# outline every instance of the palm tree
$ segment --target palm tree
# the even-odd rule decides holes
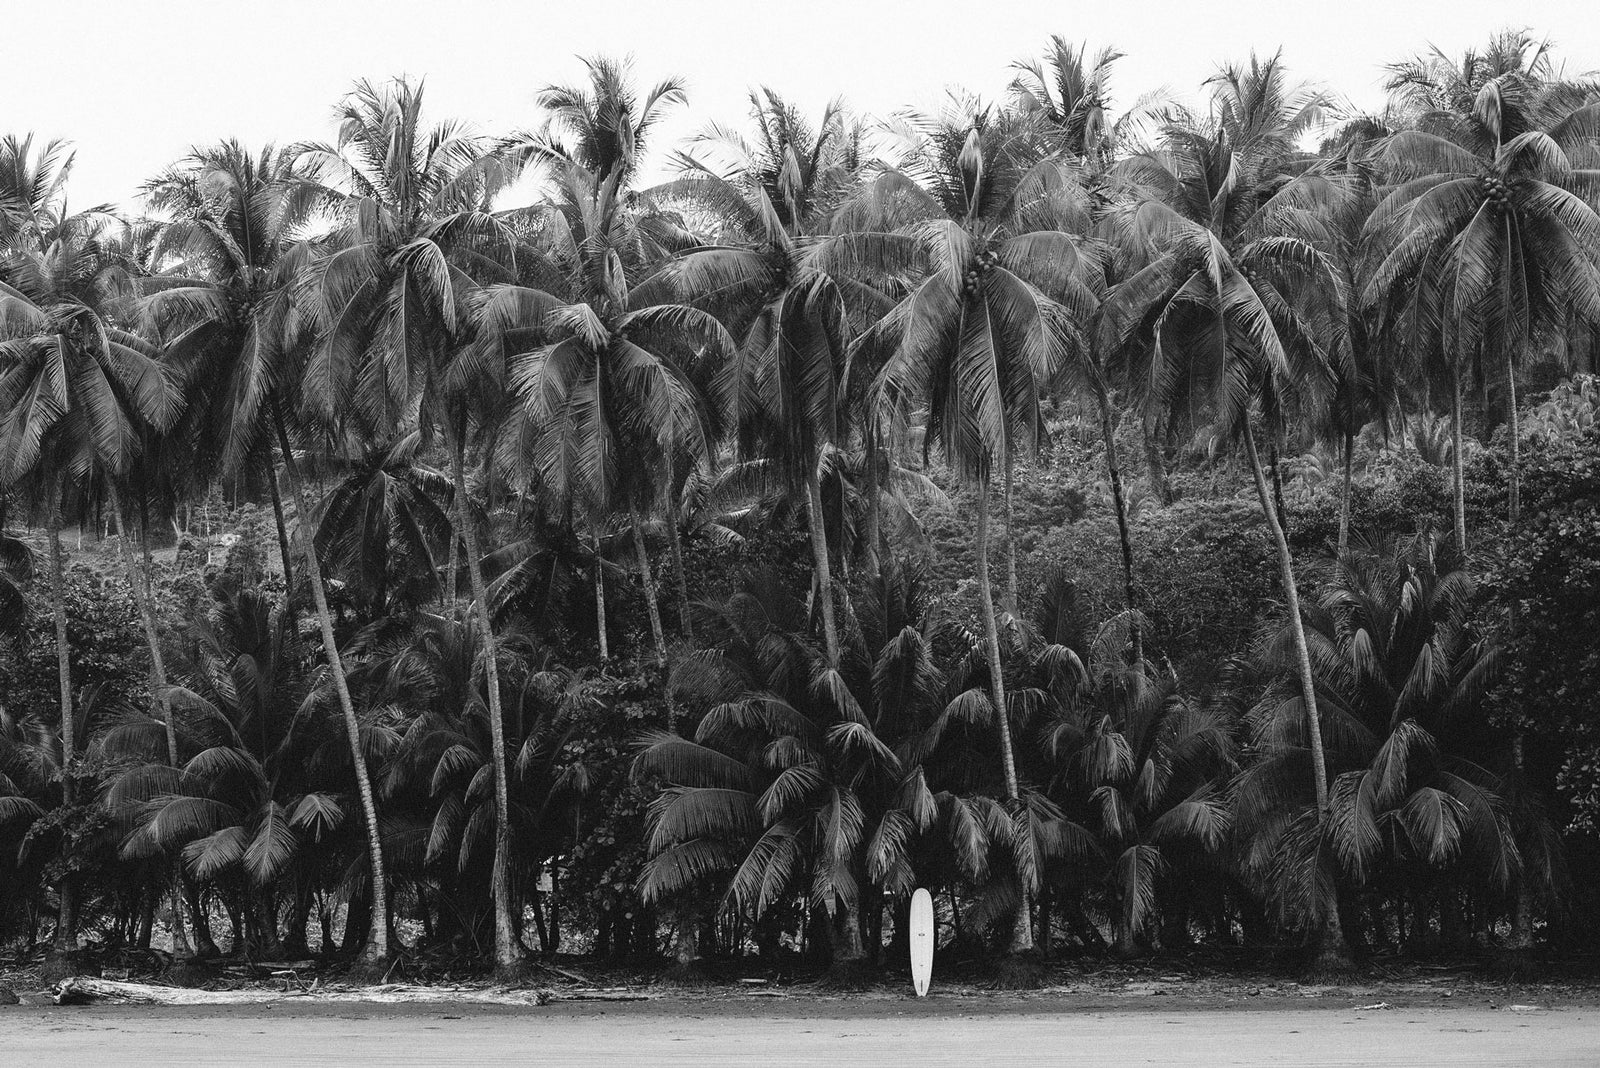
[[[372,621],[396,614],[396,605],[416,605],[438,595],[440,558],[452,532],[448,500],[453,491],[450,478],[420,462],[421,433],[413,431],[381,445],[375,444],[353,461],[324,460],[322,464],[344,475],[329,490],[318,508],[315,542],[321,557],[327,560],[330,574],[343,578]]]
[[[0,707],[0,828],[20,838],[59,801],[62,782],[60,757],[62,750],[59,734],[45,718],[32,713],[15,713]]]
[[[814,128],[774,91],[751,93],[752,116],[759,136],[754,147],[732,132],[715,129],[701,139],[733,156],[732,168],[718,168],[716,160],[683,156],[684,177],[652,192],[656,196],[716,212],[726,231],[719,245],[693,249],[671,261],[662,274],[680,298],[720,313],[740,339],[736,355],[718,374],[717,388],[725,418],[735,432],[741,458],[767,460],[793,486],[804,491],[826,654],[831,665],[839,663],[839,640],[821,486],[822,452],[848,440],[847,351],[855,330],[841,284],[808,264],[803,241],[816,233],[846,180],[846,126],[840,104],[830,104]],[[888,301],[858,284],[852,291],[887,309]]]
[[[1331,794],[1327,814],[1319,819],[1305,794],[1306,737],[1292,636],[1280,629],[1263,634],[1254,666],[1266,686],[1248,714],[1247,732],[1255,757],[1234,788],[1245,870],[1270,889],[1269,896],[1291,917],[1314,917],[1321,911],[1330,864],[1358,885],[1372,882],[1385,870],[1398,877],[1413,864],[1427,874],[1454,869],[1456,882],[1502,896],[1522,866],[1505,803],[1510,786],[1507,775],[1493,771],[1503,744],[1486,717],[1483,696],[1496,675],[1497,651],[1470,628],[1473,583],[1447,539],[1426,533],[1409,542],[1356,543],[1307,617],[1330,750]]]
[[[1068,582],[1056,573],[1042,598],[1039,627],[1044,636],[1056,638],[1056,649],[1071,651],[1072,670],[1061,674],[1067,685],[1054,687],[1058,706],[1040,741],[1056,777],[1054,793],[1066,811],[1099,828],[1099,851],[1110,861],[1105,875],[1113,910],[1116,953],[1132,955],[1136,939],[1159,909],[1161,887],[1195,858],[1218,854],[1227,842],[1231,821],[1224,784],[1234,768],[1233,725],[1221,710],[1184,696],[1174,672],[1155,674],[1143,663],[1125,664],[1117,653],[1117,631],[1125,622],[1114,619],[1092,630],[1078,618]]]
[[[1084,166],[1095,183],[1111,168],[1120,152],[1135,141],[1143,127],[1161,114],[1166,102],[1164,92],[1144,93],[1131,108],[1113,120],[1110,81],[1116,62],[1125,55],[1111,47],[1099,49],[1091,60],[1086,43],[1075,46],[1059,35],[1052,35],[1042,60],[1018,61],[1011,65],[1015,73],[1010,89],[1016,110],[1044,128],[1056,150]]]
[[[482,292],[477,305],[477,341],[462,356],[478,366],[510,367],[510,383],[520,402],[500,439],[507,467],[534,485],[547,504],[568,518],[583,516],[595,551],[595,602],[602,659],[609,655],[599,547],[603,528],[614,511],[627,511],[631,522],[669,479],[667,457],[709,456],[711,433],[703,397],[692,372],[699,361],[713,365],[733,347],[725,329],[712,315],[686,305],[648,302],[631,294],[626,263],[640,254],[639,219],[619,200],[616,177],[606,179],[574,163],[546,162],[559,184],[559,201],[540,212],[545,216],[545,244],[523,250],[528,270],[550,287],[495,285]],[[659,659],[666,656],[653,593],[648,600]],[[640,554],[646,590],[653,590],[647,554]]]
[[[965,118],[932,123],[908,156],[910,171],[888,171],[861,197],[868,209],[847,221],[866,223],[819,245],[812,262],[833,274],[863,269],[880,283],[898,281],[909,291],[858,343],[863,353],[885,353],[873,390],[883,405],[928,404],[927,441],[941,443],[947,460],[973,488],[976,498],[976,564],[979,608],[984,626],[991,697],[1000,736],[1005,795],[1014,804],[1021,798],[1005,688],[999,632],[989,574],[989,488],[997,466],[1008,484],[1015,457],[1035,448],[1041,431],[1039,396],[1079,337],[1079,327],[1094,305],[1092,286],[1098,267],[1062,223],[1059,192],[1070,183],[1057,162],[1033,163],[1031,144],[1007,115],[975,111]],[[1027,894],[1022,895],[1013,949],[1032,950],[1032,923]]]
[[[317,781],[315,751],[319,741],[299,713],[308,691],[288,614],[259,590],[222,590],[207,618],[196,623],[194,664],[188,686],[172,686],[165,696],[178,713],[184,762],[164,762],[151,738],[160,727],[143,717],[130,717],[101,737],[101,750],[108,760],[125,765],[108,784],[107,802],[114,812],[126,812],[131,824],[122,846],[123,857],[180,856],[189,876],[200,883],[227,884],[232,877],[248,888],[241,909],[254,950],[272,956],[282,952],[278,915],[280,885],[316,840],[341,828],[349,801]],[[307,897],[297,893],[288,931],[291,941],[303,940]]]
[[[845,972],[861,967],[868,954],[863,933],[878,930],[871,909],[880,909],[882,890],[902,901],[931,874],[916,869],[919,847],[943,841],[973,880],[987,871],[990,831],[1010,837],[1010,821],[991,801],[972,805],[937,788],[926,765],[947,738],[944,761],[960,761],[954,742],[960,729],[941,709],[942,674],[934,660],[926,602],[891,564],[875,579],[841,668],[834,668],[809,640],[805,607],[769,572],[747,573],[726,603],[705,605],[705,628],[714,643],[679,663],[674,682],[692,707],[705,708],[691,739],[666,731],[646,738],[635,772],[666,780],[650,811],[649,859],[639,875],[639,891],[647,902],[662,900],[711,879],[723,888],[726,903],[758,920],[796,894],[828,914],[834,969]]]
[[[288,591],[293,589],[292,551],[277,474],[270,459],[273,443],[287,444],[286,421],[295,408],[306,319],[293,299],[296,278],[310,258],[311,244],[301,239],[325,200],[297,149],[267,145],[256,153],[231,140],[199,148],[145,184],[143,191],[149,206],[168,216],[149,251],[154,275],[139,281],[141,315],[161,336],[164,362],[177,374],[186,399],[184,413],[170,433],[144,445],[157,484],[178,484],[175,493],[207,486],[221,473],[239,473],[254,459],[262,461],[278,531],[280,559]]]
[[[1302,698],[1313,750],[1312,773],[1319,805],[1326,807],[1327,787],[1312,665],[1304,634],[1292,555],[1258,450],[1252,412],[1258,406],[1273,441],[1284,422],[1286,405],[1299,398],[1303,409],[1313,410],[1326,391],[1332,359],[1345,353],[1338,343],[1345,316],[1341,278],[1327,251],[1326,211],[1346,196],[1342,180],[1313,165],[1285,174],[1281,141],[1257,129],[1245,149],[1225,124],[1210,132],[1177,125],[1168,128],[1166,149],[1130,158],[1119,169],[1143,188],[1122,210],[1126,240],[1145,253],[1147,264],[1123,280],[1107,298],[1104,322],[1110,349],[1131,345],[1130,359],[1143,382],[1147,404],[1183,415],[1192,425],[1209,424],[1219,436],[1235,436],[1243,442],[1263,513],[1276,548],[1290,628],[1297,636]],[[1336,911],[1328,911],[1325,947],[1342,953]]]
[[[482,858],[498,849],[497,802],[492,790],[493,734],[488,722],[487,681],[472,629],[477,622],[424,614],[394,651],[371,666],[377,699],[393,703],[411,717],[390,764],[384,791],[389,799],[421,794],[431,815],[425,862],[443,867],[445,886],[481,886],[468,873],[483,871]],[[574,734],[576,720],[564,695],[566,677],[541,651],[513,638],[498,645],[506,688],[506,738],[513,755],[508,814],[513,824],[510,839],[516,843],[514,887],[529,886],[542,864],[569,845],[586,771],[581,763],[560,763],[563,747]],[[476,903],[463,899],[460,911],[478,915]],[[520,900],[513,915],[522,917]]]
[[[1600,270],[1592,251],[1600,236],[1600,152],[1594,143],[1600,112],[1587,86],[1562,80],[1552,72],[1547,52],[1523,33],[1498,37],[1484,57],[1469,52],[1459,69],[1436,53],[1393,67],[1390,88],[1419,111],[1415,127],[1391,135],[1379,149],[1378,161],[1395,185],[1372,215],[1368,230],[1382,257],[1367,282],[1364,298],[1392,320],[1409,305],[1437,338],[1451,378],[1453,420],[1460,421],[1460,380],[1466,372],[1481,379],[1483,360],[1498,353],[1509,429],[1508,517],[1516,523],[1520,509],[1520,449],[1516,369],[1532,345],[1575,324],[1600,321]],[[1457,478],[1457,541],[1466,546],[1458,465]]]
[[[0,140],[0,197],[8,205],[5,241],[0,246],[0,484],[10,488],[25,478],[42,499],[48,542],[60,688],[63,791],[66,805],[75,803],[72,771],[76,730],[67,630],[64,566],[60,535],[63,486],[70,479],[88,480],[100,471],[114,478],[129,466],[139,425],[167,426],[178,413],[177,397],[152,345],[116,318],[116,306],[129,295],[126,265],[105,240],[114,222],[101,211],[67,214],[64,187],[72,159],[58,141],[33,152],[31,139]],[[63,880],[57,948],[64,952],[77,948],[71,880]]]
[[[512,139],[522,153],[573,163],[605,179],[615,178],[618,188],[627,188],[636,173],[651,130],[672,107],[686,103],[683,79],[671,75],[656,84],[640,100],[631,80],[630,62],[599,56],[582,59],[588,74],[588,86],[547,86],[541,93],[537,102],[549,113],[543,130]]]
[[[430,129],[422,123],[424,89],[401,78],[383,86],[361,81],[339,106],[340,134],[335,145],[303,146],[301,155],[339,188],[325,193],[344,220],[304,277],[318,326],[319,340],[305,368],[304,400],[324,426],[340,423],[381,439],[406,426],[419,396],[441,414],[451,450],[457,533],[465,543],[489,692],[496,755],[496,796],[504,829],[507,791],[498,670],[464,475],[465,430],[450,403],[442,398],[447,365],[460,337],[466,295],[486,281],[507,279],[512,236],[489,209],[513,170],[484,141],[451,122]],[[496,965],[503,973],[515,970],[522,955],[513,933],[507,865],[510,842],[501,840],[496,863]],[[386,955],[380,845],[366,767],[358,759],[357,770],[368,814],[375,882],[374,956]],[[357,722],[342,680],[336,679],[353,745],[358,741]],[[330,624],[324,628],[330,663],[337,654]]]

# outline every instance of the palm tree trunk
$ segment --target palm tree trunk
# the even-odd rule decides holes
[[[1005,466],[1003,507],[1005,528],[1006,580],[1006,602],[1007,612],[1014,617],[1019,614],[1019,608],[1013,513],[1014,465],[1008,461]]]
[[[644,589],[648,617],[659,666],[664,669],[667,664],[667,649],[658,601],[659,594],[658,585],[651,567],[641,519],[639,512],[635,509],[630,512],[631,525],[637,560]]]
[[[1286,536],[1272,503],[1265,473],[1262,467],[1251,428],[1246,424],[1243,430],[1243,436],[1262,507],[1276,548],[1280,567],[1280,580],[1283,588],[1290,625],[1294,638],[1301,695],[1305,709],[1312,758],[1316,800],[1319,813],[1326,813],[1328,795],[1326,768],[1314,680],[1291,555]]]
[[[1172,501],[1171,489],[1167,477],[1165,458],[1159,438],[1159,428],[1147,422],[1144,429],[1144,439],[1147,474],[1151,481],[1153,490],[1163,505],[1170,505]]]
[[[1142,626],[1137,616],[1137,593],[1133,553],[1127,507],[1115,440],[1115,431],[1108,397],[1103,389],[1096,389],[1110,485],[1118,528],[1123,567],[1126,607],[1130,614],[1130,640],[1133,664],[1137,666],[1143,663]]]
[[[151,685],[164,728],[169,767],[179,768],[179,757],[171,702],[167,692],[168,680],[161,648],[148,566],[137,567],[128,540],[121,502],[114,482],[108,479],[107,486],[122,560],[131,591],[138,607],[151,661]],[[174,872],[171,894],[173,951],[175,955],[189,955],[190,947],[184,924],[176,872]]]
[[[669,485],[666,501],[670,553],[677,591],[681,630],[692,647],[694,641],[692,613],[683,554],[676,492]]]
[[[869,416],[865,437],[867,510],[866,523],[866,550],[864,561],[869,577],[878,575],[880,571],[881,521],[881,495],[879,469],[879,449],[876,416]]]
[[[452,513],[452,526],[445,573],[445,582],[442,592],[444,607],[453,613],[458,601],[458,579],[460,551],[459,533],[454,529],[455,517]]]
[[[1007,799],[1015,803],[1020,797],[1020,792],[1007,706],[998,628],[989,573],[989,490],[987,479],[980,479],[977,488],[977,513],[975,551],[980,613],[983,621],[992,700],[1001,748],[1002,766]],[[1023,887],[1011,948],[1014,953],[1030,952],[1033,947],[1032,922],[1028,887]]]
[[[178,767],[178,751],[170,701],[166,692],[167,676],[160,641],[149,574],[136,564],[130,546],[119,495],[115,485],[108,480],[107,489],[126,577],[140,614],[142,627],[151,659],[151,683],[164,726],[169,766]]]
[[[1504,366],[1507,382],[1507,409],[1506,414],[1510,455],[1508,475],[1508,521],[1515,526],[1520,520],[1520,452],[1518,404],[1513,353],[1511,346],[1507,345],[1504,349]]]
[[[1347,428],[1344,437],[1343,472],[1338,541],[1338,557],[1341,561],[1347,553],[1349,542],[1354,432]]]
[[[285,583],[285,608],[292,602],[293,580],[291,560],[292,556],[281,492],[274,465],[271,461],[269,448],[264,464],[266,478],[274,514],[280,557],[280,563]]]
[[[1520,520],[1520,449],[1519,418],[1513,349],[1508,345],[1503,348],[1507,390],[1507,425],[1510,454],[1508,476],[1508,521],[1514,528]],[[1531,882],[1525,870],[1517,879],[1512,919],[1511,949],[1526,950],[1533,945],[1533,898]],[[1513,727],[1512,751],[1513,765],[1518,775],[1523,773],[1525,740],[1520,723]],[[1517,605],[1513,602],[1510,609],[1509,629],[1513,635],[1518,630],[1519,614]]]
[[[513,922],[510,885],[511,836],[507,761],[497,644],[490,618],[476,530],[470,518],[468,490],[465,477],[463,436],[452,426],[454,440],[450,444],[455,503],[455,519],[465,551],[474,619],[488,698],[496,814],[495,847],[491,878],[495,917],[495,967],[500,979],[512,978],[524,956]]]
[[[599,658],[602,663],[609,659],[609,649],[607,633],[607,618],[600,538],[598,525],[592,523],[591,530],[593,557],[593,579],[597,625]]]
[[[1287,527],[1287,511],[1283,496],[1281,466],[1275,435],[1269,435],[1268,446],[1268,456],[1272,490],[1272,499],[1279,524]]]
[[[807,473],[808,511],[810,533],[823,627],[826,658],[831,669],[839,666],[839,646],[835,618],[828,547],[824,522],[820,476],[817,463],[812,462]]]
[[[1246,415],[1243,436],[1257,489],[1259,501],[1276,546],[1280,567],[1280,580],[1283,588],[1295,648],[1300,686],[1312,759],[1314,788],[1319,822],[1328,819],[1328,790],[1325,757],[1314,679],[1289,544],[1270,497],[1268,483]],[[1343,938],[1335,899],[1327,904],[1323,914],[1319,963],[1328,964],[1342,960],[1344,953]]]
[[[51,596],[55,634],[60,702],[62,805],[64,809],[71,809],[76,803],[74,772],[75,723],[66,604],[65,574],[60,532],[60,488],[53,480],[49,495],[47,526],[51,583]],[[76,952],[78,948],[76,898],[73,876],[70,870],[63,870],[58,887],[58,921],[54,942],[54,951],[61,954]]]
[[[296,533],[319,624],[324,651],[345,727],[367,831],[372,892],[372,905],[368,936],[362,955],[363,962],[370,967],[388,959],[387,894],[384,860],[375,799],[361,741],[360,728],[338,644],[313,538],[309,529],[297,529]],[[283,454],[285,473],[298,514],[298,527],[309,525],[312,508],[298,471],[281,416],[276,421],[280,448]]]
[[[1465,515],[1464,496],[1462,409],[1462,391],[1459,368],[1452,367],[1451,376],[1452,481],[1452,498],[1455,539],[1458,551],[1464,556],[1467,550],[1467,535]]]

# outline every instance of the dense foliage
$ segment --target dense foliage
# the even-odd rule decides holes
[[[1116,117],[1108,86],[1114,60],[1055,42],[1042,64],[1020,64],[1010,99],[869,123],[835,104],[814,119],[761,89],[746,134],[719,124],[672,156],[673,179],[646,186],[655,121],[685,98],[676,79],[640,93],[626,65],[594,59],[585,84],[545,90],[537,123],[501,141],[425,119],[420,84],[360,82],[342,104],[332,143],[200,147],[145,186],[146,217],[67,211],[67,149],[13,136],[0,146],[0,937],[71,954],[86,941],[199,955],[471,958],[509,975],[529,952],[672,958],[682,968],[753,953],[781,970],[799,953],[854,973],[902,947],[912,890],[931,889],[951,952],[1180,952],[1195,944],[1299,947],[1318,960],[1486,941],[1519,949],[1588,929],[1600,810],[1600,436],[1592,355],[1600,309],[1600,87],[1566,78],[1543,44],[1511,32],[1459,60],[1426,54],[1394,66],[1384,116],[1345,116],[1271,57],[1219,70],[1204,113],[1151,99]]]

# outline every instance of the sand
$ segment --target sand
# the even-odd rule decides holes
[[[1589,1006],[1548,1008],[1470,1005],[1375,1008],[1342,1006],[1211,1009],[1134,1007],[1101,1009],[1053,1005],[1045,999],[934,997],[926,1000],[750,999],[624,1003],[559,1003],[541,1007],[289,1002],[248,1006],[174,1006],[12,1007],[0,1010],[0,1063],[9,1068],[41,1066],[336,1065],[672,1065],[697,1066],[860,1065],[960,1066],[1014,1064],[1093,1066],[1185,1065],[1423,1066],[1600,1065],[1600,1010]]]

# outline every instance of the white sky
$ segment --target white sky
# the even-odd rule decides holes
[[[1600,19],[1576,0],[1363,0],[1310,4],[1286,0],[1147,0],[1143,3],[1069,5],[1057,0],[978,2],[879,0],[578,0],[513,4],[479,0],[61,0],[8,6],[0,71],[0,131],[70,138],[77,148],[71,200],[79,208],[106,201],[132,206],[138,184],[195,145],[234,135],[248,144],[332,138],[331,108],[354,79],[403,73],[428,77],[428,110],[433,118],[459,117],[492,134],[533,123],[538,89],[581,78],[580,54],[632,55],[642,83],[676,72],[689,80],[690,105],[658,136],[656,150],[714,119],[740,123],[748,86],[766,83],[812,111],[842,93],[856,111],[882,116],[907,105],[934,106],[954,84],[997,98],[1007,85],[1011,60],[1039,55],[1051,33],[1124,51],[1113,85],[1119,105],[1162,85],[1198,101],[1198,85],[1222,61],[1282,47],[1293,75],[1318,81],[1366,109],[1380,104],[1381,64],[1437,44],[1454,55],[1510,24],[1553,38],[1571,73],[1600,68]]]

